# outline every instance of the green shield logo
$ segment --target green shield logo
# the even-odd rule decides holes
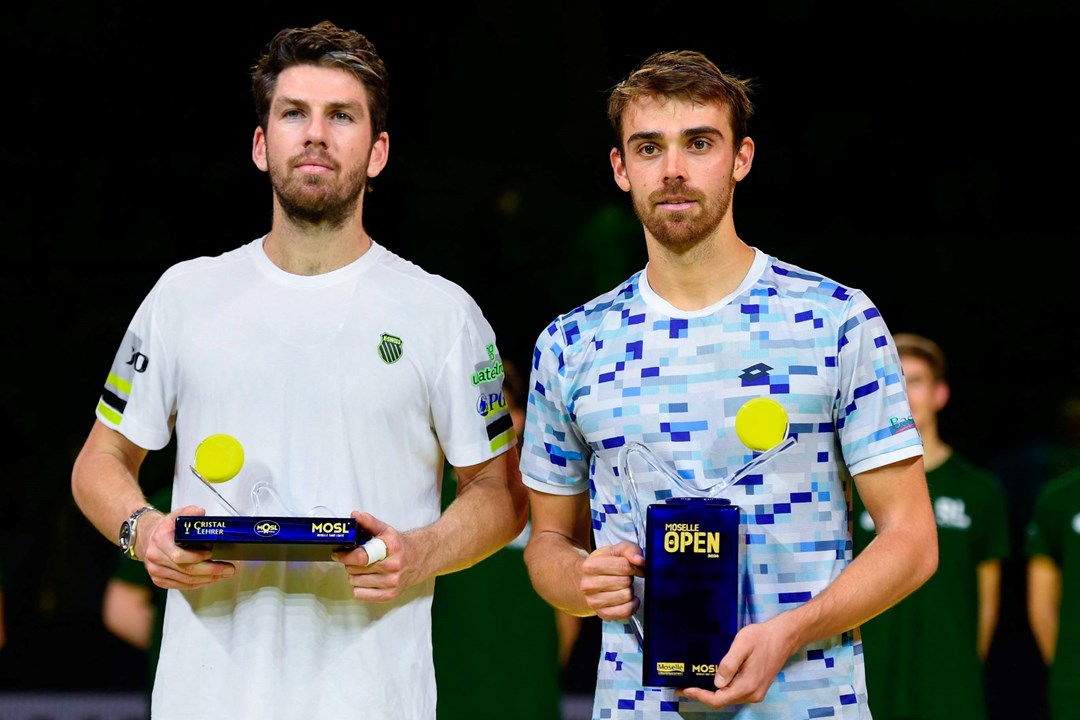
[[[401,358],[403,351],[403,343],[401,339],[387,333],[382,333],[378,347],[378,353],[381,359],[387,364],[392,364]]]

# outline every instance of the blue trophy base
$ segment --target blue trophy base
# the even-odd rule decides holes
[[[175,540],[181,546],[210,548],[213,552],[213,560],[305,561],[332,561],[331,552],[338,549],[352,550],[370,538],[370,534],[360,529],[352,517],[187,516],[179,516],[176,521]]]
[[[727,652],[739,628],[741,535],[739,508],[723,498],[681,497],[649,505],[647,509],[643,657],[643,685],[663,687],[696,687],[715,689],[714,678],[718,664]]]

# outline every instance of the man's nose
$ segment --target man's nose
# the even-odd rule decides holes
[[[664,170],[664,181],[687,180],[687,167],[684,154],[679,151],[675,150],[667,153],[665,157]]]
[[[313,115],[309,121],[306,128],[306,138],[305,145],[308,146],[313,144],[317,144],[325,146],[326,142],[327,126],[325,119],[317,115]]]

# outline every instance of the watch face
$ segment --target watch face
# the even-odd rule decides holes
[[[124,521],[120,531],[119,542],[121,550],[127,550],[130,539],[130,521]]]

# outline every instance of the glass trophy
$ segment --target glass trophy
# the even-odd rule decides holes
[[[742,405],[736,417],[736,432],[743,444],[759,453],[733,473],[706,487],[693,486],[642,443],[629,443],[620,451],[619,465],[635,533],[646,560],[643,584],[639,613],[629,618],[643,654],[642,684],[646,686],[715,688],[713,676],[741,626],[744,538],[739,508],[721,496],[726,489],[798,441],[788,434],[787,414],[779,403],[767,398],[755,398]],[[652,497],[642,513],[642,497]]]
[[[232,495],[235,502],[230,502],[217,488],[237,477],[244,465],[244,451],[239,441],[229,435],[219,434],[206,437],[198,446],[190,471],[223,507],[227,514],[176,517],[175,539],[178,545],[211,548],[215,560],[330,561],[333,550],[351,550],[372,537],[357,525],[354,518],[337,516],[326,506],[315,506],[306,515],[294,511],[278,493],[268,473],[254,473]]]

